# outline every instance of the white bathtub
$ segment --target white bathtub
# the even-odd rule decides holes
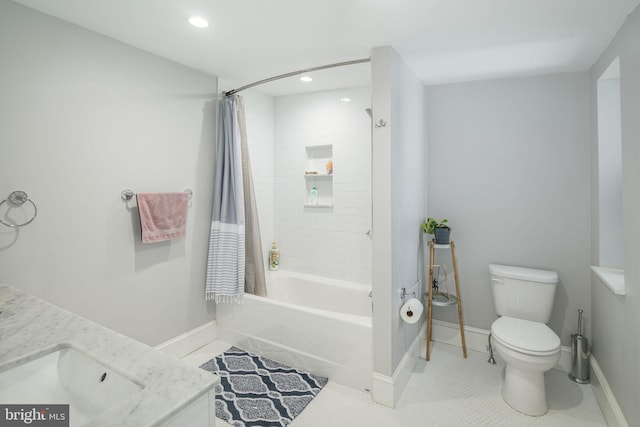
[[[294,367],[327,377],[336,382],[361,390],[371,388],[372,374],[372,308],[369,285],[324,278],[284,271],[267,272],[268,299],[246,294],[242,304],[217,304],[218,338],[248,351],[258,353]]]

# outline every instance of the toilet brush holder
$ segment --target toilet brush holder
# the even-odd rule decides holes
[[[572,363],[571,371],[569,374],[569,378],[575,382],[581,384],[586,384],[590,383],[590,354],[588,344],[588,339],[582,335],[582,310],[578,310],[579,314],[578,327],[578,333],[571,335]]]

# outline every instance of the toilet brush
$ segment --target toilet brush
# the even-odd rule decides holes
[[[569,378],[575,382],[581,384],[586,384],[590,382],[590,353],[588,349],[588,339],[582,335],[582,320],[583,310],[579,309],[578,312],[578,329],[577,334],[571,335],[572,361],[572,368],[569,374]]]

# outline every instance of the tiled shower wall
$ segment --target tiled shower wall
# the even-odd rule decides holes
[[[371,88],[363,87],[278,97],[275,101],[274,183],[274,234],[281,253],[280,258],[281,269],[363,283],[371,283],[371,240],[367,233],[371,228],[371,120],[365,110],[371,105]],[[309,197],[304,175],[306,163],[305,146],[332,145],[333,167],[333,208],[304,207]]]
[[[249,154],[255,193],[262,244],[263,260],[266,269],[268,264],[268,254],[274,234],[274,108],[274,97],[253,91],[243,92],[247,130]],[[223,90],[229,90],[238,86],[223,80],[219,80],[219,87]]]

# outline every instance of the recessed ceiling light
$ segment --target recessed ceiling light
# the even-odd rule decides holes
[[[311,82],[313,79],[311,77],[307,76],[304,76],[299,79],[303,82]]]
[[[188,22],[192,25],[198,28],[207,28],[209,25],[208,21],[204,18],[200,16],[194,16],[189,18]]]
[[[340,98],[340,101],[344,103],[347,103],[351,101],[351,99],[347,97],[342,97],[344,98]]]

